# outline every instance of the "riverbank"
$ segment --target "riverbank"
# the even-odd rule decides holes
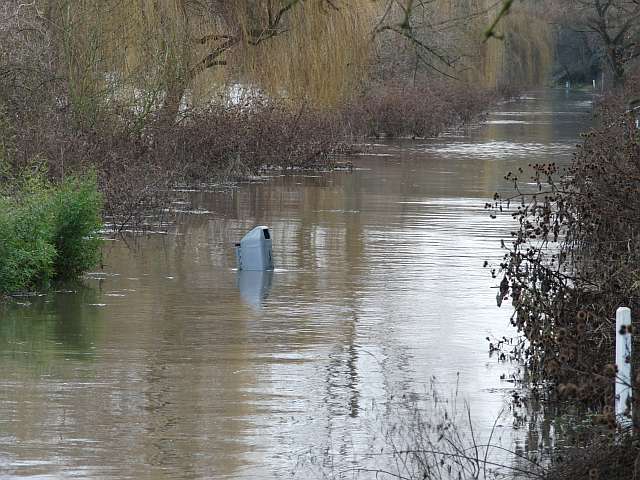
[[[636,448],[627,449],[627,459],[618,441],[633,445],[638,439],[633,433],[615,434],[621,423],[638,422],[636,405],[629,405],[625,413],[614,413],[616,310],[620,305],[631,308],[634,332],[638,331],[640,308],[637,299],[639,280],[637,266],[640,256],[638,211],[640,207],[638,168],[640,164],[640,137],[635,114],[629,111],[629,102],[638,97],[638,78],[630,76],[626,91],[600,98],[595,110],[596,126],[585,135],[568,169],[553,163],[536,162],[530,169],[509,172],[506,177],[515,187],[515,193],[496,195],[492,215],[512,215],[518,222],[518,228],[511,233],[511,241],[502,243],[506,254],[491,272],[499,282],[498,302],[509,301],[515,310],[511,321],[523,338],[511,353],[525,363],[528,380],[533,387],[549,391],[547,402],[569,402],[577,406],[593,425],[585,427],[579,444],[565,445],[553,454],[554,463],[549,472],[549,478],[613,478],[635,478]],[[634,366],[640,358],[635,351],[630,361]]]
[[[112,112],[90,128],[83,127],[63,112],[47,112],[33,116],[33,112],[6,112],[0,125],[5,140],[4,163],[9,170],[21,169],[35,158],[47,166],[51,180],[56,181],[69,174],[83,175],[89,169],[97,172],[99,188],[104,197],[104,215],[109,218],[115,230],[144,228],[149,216],[165,209],[172,199],[171,192],[178,186],[195,187],[256,176],[265,171],[292,172],[306,170],[325,170],[332,167],[336,158],[349,153],[367,137],[436,136],[445,130],[473,122],[500,97],[496,93],[435,80],[415,86],[377,85],[338,108],[321,109],[307,105],[294,106],[282,101],[267,99],[253,92],[210,107],[182,111],[175,122],[155,122],[152,117],[143,122],[125,112]]]

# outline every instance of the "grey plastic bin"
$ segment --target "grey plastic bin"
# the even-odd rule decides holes
[[[264,226],[257,226],[244,236],[240,242],[236,246],[237,265],[239,270],[259,271],[260,270],[270,270],[274,269],[272,255],[272,243],[271,234],[268,227]]]

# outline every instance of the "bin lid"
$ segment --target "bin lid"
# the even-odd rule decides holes
[[[254,228],[243,237],[240,244],[258,244],[266,240],[271,240],[270,235],[268,227],[264,226],[258,226]]]

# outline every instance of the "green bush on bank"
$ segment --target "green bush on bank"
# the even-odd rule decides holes
[[[0,196],[0,293],[12,293],[46,287],[53,280],[74,278],[96,265],[99,259],[101,239],[95,235],[101,225],[102,195],[98,192],[95,176],[71,177],[56,185],[44,180],[42,176],[38,175],[22,180],[17,191]]]

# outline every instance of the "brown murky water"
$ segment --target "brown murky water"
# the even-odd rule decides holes
[[[499,240],[508,230],[508,219],[489,221],[482,205],[497,190],[506,190],[503,174],[531,162],[567,161],[589,119],[590,96],[540,91],[518,102],[503,104],[482,126],[460,136],[451,135],[432,141],[401,141],[380,146],[355,161],[355,172],[281,177],[231,190],[191,194],[188,204],[176,206],[194,213],[184,214],[174,234],[145,237],[134,242],[112,241],[104,249],[105,270],[88,275],[80,288],[31,298],[0,308],[0,478],[308,478],[311,464],[330,459],[357,465],[375,442],[376,434],[402,412],[394,407],[409,396],[428,407],[433,376],[444,394],[459,389],[459,396],[469,401],[478,431],[485,434],[508,401],[513,384],[499,378],[515,368],[489,357],[485,337],[511,335],[508,308],[497,309],[492,281],[482,261],[500,257]],[[236,272],[232,244],[257,223],[272,226],[276,272]],[[499,422],[503,437],[520,441],[509,417]]]

